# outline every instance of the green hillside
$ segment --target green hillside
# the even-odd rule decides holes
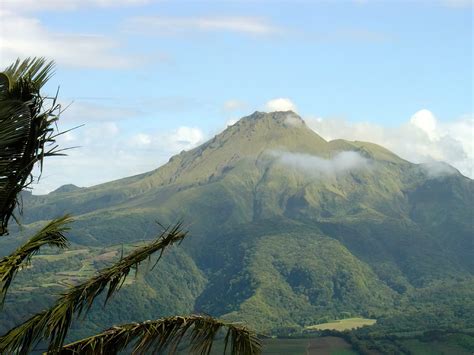
[[[119,256],[121,247],[127,248],[153,236],[157,230],[155,222],[168,223],[183,220],[191,235],[179,248],[166,255],[155,270],[130,278],[120,295],[104,310],[97,308],[81,326],[81,334],[121,321],[147,319],[161,315],[189,311],[203,312],[238,321],[244,321],[264,332],[275,333],[321,323],[348,315],[379,319],[404,316],[416,309],[430,313],[440,303],[452,323],[462,318],[445,300],[442,285],[449,284],[449,292],[455,295],[458,284],[461,299],[473,296],[473,182],[456,171],[435,175],[429,166],[412,164],[376,144],[338,140],[327,142],[315,133],[293,112],[255,113],[241,120],[199,147],[172,157],[167,164],[151,172],[88,188],[78,188],[70,184],[42,197],[24,193],[23,235],[43,221],[70,212],[77,220],[70,234],[75,249],[64,255],[40,255],[34,258],[31,270],[20,274],[15,287],[7,300],[5,319],[0,322],[2,331],[48,302],[65,282],[72,282]],[[435,327],[429,316],[417,320],[419,326]],[[14,245],[10,236],[0,247],[6,254]],[[115,306],[127,312],[113,312]],[[439,293],[440,297],[433,299],[433,292]]]

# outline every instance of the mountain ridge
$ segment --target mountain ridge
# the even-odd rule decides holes
[[[165,166],[176,161],[186,155],[185,161],[189,163],[199,157],[208,150],[212,150],[223,145],[237,133],[244,129],[246,138],[258,129],[268,131],[276,127],[284,129],[278,134],[270,137],[266,134],[262,135],[273,144],[269,147],[266,146],[267,142],[263,141],[262,144],[266,149],[279,147],[273,143],[282,138],[283,134],[293,133],[297,132],[301,135],[301,130],[304,130],[306,134],[314,138],[309,151],[323,157],[331,151],[358,149],[366,152],[366,154],[373,154],[379,157],[386,157],[387,160],[403,161],[403,159],[397,156],[382,146],[372,143],[360,141],[349,141],[341,139],[337,139],[330,141],[326,141],[306,125],[305,121],[293,111],[279,111],[268,113],[256,111],[252,114],[244,117],[232,125],[228,126],[224,131],[216,135],[196,148],[173,155],[168,162],[161,166],[148,172],[88,187],[85,189],[92,189],[96,187],[113,184],[118,181],[123,182],[129,181],[133,183],[134,180],[143,177],[149,177]],[[239,154],[244,155],[252,155],[245,149]],[[261,154],[264,149],[260,148],[252,154]],[[284,144],[284,142],[279,144],[287,149],[292,147]],[[298,147],[297,143],[295,148],[308,148],[304,145]],[[67,184],[57,189],[71,185]],[[67,188],[65,192],[70,192]]]

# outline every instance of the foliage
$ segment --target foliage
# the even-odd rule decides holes
[[[230,354],[259,354],[261,345],[258,338],[244,327],[216,320],[211,317],[194,315],[184,317],[177,316],[151,321],[115,326],[98,335],[67,345],[61,350],[61,354],[115,354],[127,348],[128,344],[135,343],[132,354],[145,354],[149,352],[158,353],[165,350],[172,354],[176,352],[183,339],[188,335],[191,344],[190,351],[197,354],[209,354],[212,348],[215,337],[224,326],[228,329],[224,340],[225,344],[224,354],[230,343]]]
[[[22,61],[18,60],[0,75],[0,149],[0,235],[8,233],[8,222],[18,204],[18,194],[32,182],[31,172],[35,163],[39,162],[42,166],[43,157],[61,154],[55,144],[54,124],[58,118],[60,107],[54,98],[47,108],[45,104],[48,99],[40,95],[40,90],[50,77],[54,65],[43,58],[35,58]]]
[[[16,351],[27,352],[40,339],[50,339],[48,351],[56,351],[62,347],[74,315],[80,316],[83,311],[89,310],[98,295],[107,288],[106,303],[113,293],[119,290],[129,272],[133,269],[137,269],[139,264],[150,257],[155,251],[160,251],[160,257],[167,246],[182,240],[186,234],[181,231],[181,226],[178,224],[169,230],[165,230],[156,240],[136,250],[113,265],[100,271],[97,275],[78,285],[70,287],[56,302],[50,309],[39,313],[29,319],[0,338],[0,352],[11,352]]]
[[[2,284],[2,288],[0,292],[1,304],[3,304],[9,287],[15,275],[21,267],[28,265],[31,260],[32,256],[39,252],[40,248],[46,245],[64,249],[69,245],[64,233],[70,229],[66,225],[72,222],[72,218],[67,215],[51,221],[24,244],[17,249],[16,251],[0,260],[0,283]]]

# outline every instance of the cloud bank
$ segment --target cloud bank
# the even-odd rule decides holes
[[[128,133],[126,129],[121,127],[120,122],[106,121],[96,121],[58,137],[58,143],[61,148],[78,147],[67,152],[68,156],[50,158],[44,168],[40,183],[32,186],[35,194],[42,194],[47,193],[64,184],[73,183],[79,186],[90,186],[150,171],[162,165],[173,155],[183,150],[189,150],[205,141],[205,135],[200,129],[195,127],[181,126],[171,130],[152,133],[148,132],[142,132]],[[84,174],[85,170],[94,172],[94,174]],[[38,170],[34,173],[38,175]]]
[[[305,117],[306,124],[326,140],[338,139],[355,140],[372,142],[381,145],[407,160],[416,163],[422,163],[445,162],[455,167],[463,174],[469,177],[474,178],[474,117],[470,114],[449,122],[443,122],[437,119],[433,113],[428,110],[424,109],[417,112],[406,122],[397,127],[388,128],[377,124],[365,122],[351,122],[341,119],[333,119],[314,117]]]
[[[288,167],[289,168],[298,170],[315,177],[319,177],[333,175],[338,175],[363,169],[368,169],[370,166],[370,161],[358,153],[353,151],[340,152],[331,159],[326,159],[317,156],[301,153],[295,153],[279,151],[272,151],[268,153],[275,158],[277,162]]]

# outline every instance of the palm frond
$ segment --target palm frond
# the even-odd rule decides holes
[[[261,344],[256,334],[243,326],[218,320],[208,316],[191,315],[189,316],[176,316],[140,323],[134,323],[115,326],[101,333],[64,346],[58,353],[62,355],[83,354],[87,355],[104,354],[116,354],[124,350],[129,346],[133,345],[132,354],[160,353],[165,350],[170,354],[176,353],[179,344],[184,340],[189,342],[189,351],[194,354],[210,354],[216,336],[224,327],[228,331],[224,338],[225,346],[224,354],[228,348],[231,354],[243,354],[247,355],[260,354],[261,350]]]
[[[182,231],[181,222],[172,227],[164,230],[155,240],[144,246],[136,249],[128,255],[109,267],[98,271],[97,275],[76,286],[71,286],[57,301],[51,308],[37,314],[19,326],[11,330],[0,338],[0,353],[28,353],[32,346],[42,339],[49,339],[49,352],[55,352],[61,348],[73,319],[88,311],[96,298],[107,288],[106,303],[114,293],[119,290],[131,270],[137,269],[139,264],[145,260],[150,258],[152,254],[159,251],[158,261],[160,259],[165,249],[175,243],[183,240],[187,233]]]
[[[74,220],[68,215],[52,220],[23,245],[16,250],[10,255],[5,257],[0,260],[0,283],[1,287],[0,292],[0,307],[2,306],[10,285],[18,270],[29,263],[33,255],[37,253],[42,246],[53,246],[62,249],[66,248],[68,246],[68,242],[64,234],[70,228],[66,225],[70,223]]]
[[[56,98],[49,98],[41,96],[40,90],[50,77],[54,66],[54,62],[48,62],[43,58],[29,58],[23,61],[19,60],[0,74],[0,235],[7,234],[8,222],[18,204],[18,194],[33,181],[31,172],[35,163],[39,162],[41,165],[45,156],[58,155],[57,146],[55,147],[54,124],[58,119],[60,111],[60,105],[56,103]]]
[[[29,58],[22,60],[18,59],[3,72],[9,77],[9,78],[12,83],[12,86],[24,80],[28,82],[38,90],[49,80],[53,73],[54,65],[54,61],[47,61],[44,57],[38,58]]]

